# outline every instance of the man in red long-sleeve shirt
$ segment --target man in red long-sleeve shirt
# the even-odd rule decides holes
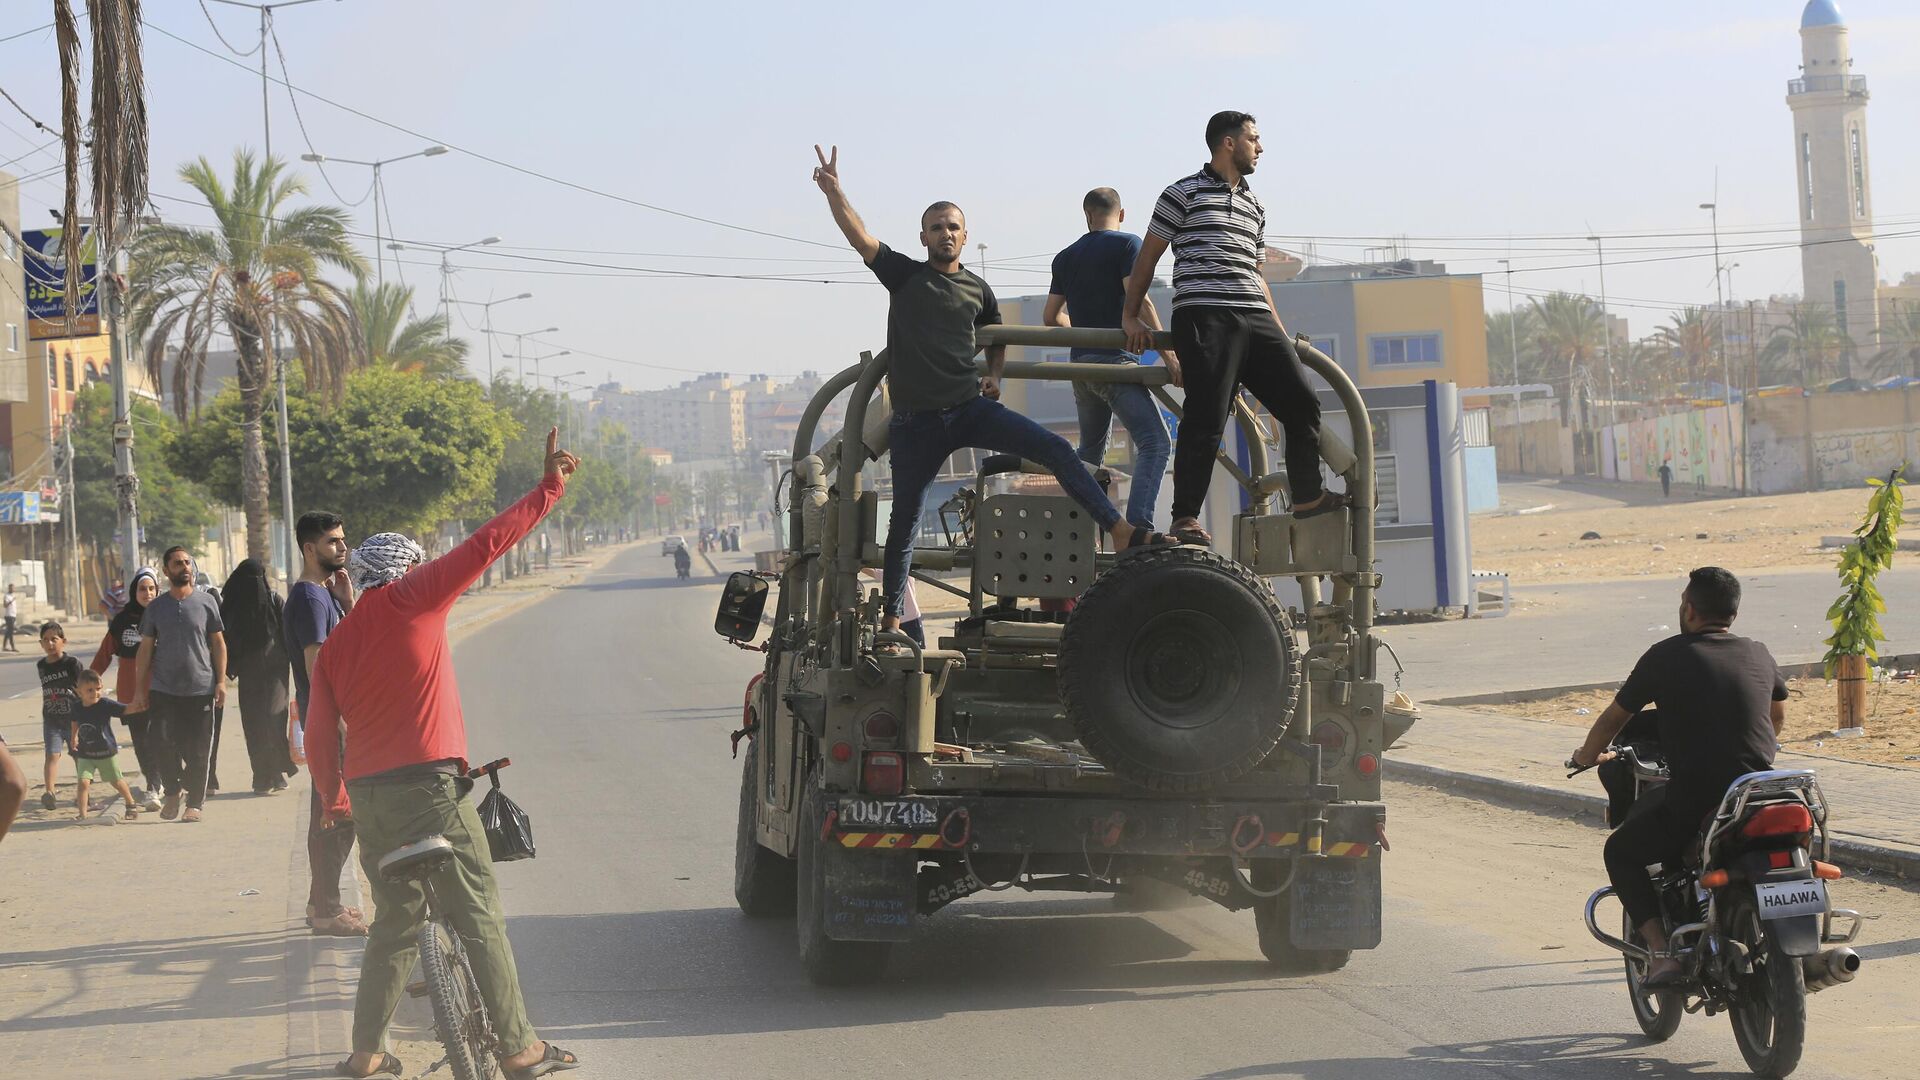
[[[578,458],[559,448],[556,428],[548,434],[545,474],[536,488],[441,558],[423,562],[419,547],[396,533],[365,539],[349,561],[361,598],[325,641],[313,666],[306,720],[310,731],[328,732],[345,723],[345,768],[333,738],[309,738],[307,748],[315,786],[329,823],[352,815],[376,906],[356,997],[352,1055],[338,1071],[355,1077],[401,1072],[401,1064],[383,1049],[386,1031],[415,959],[414,933],[424,917],[424,893],[420,885],[387,883],[378,872],[378,861],[396,848],[437,833],[454,844],[454,858],[433,880],[436,904],[453,922],[465,943],[501,1049],[501,1064],[514,1080],[577,1067],[577,1056],[537,1039],[524,1007],[482,826],[468,799],[466,732],[445,627],[453,603],[493,561],[525,537],[563,495]]]

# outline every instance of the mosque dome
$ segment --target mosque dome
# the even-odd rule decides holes
[[[1801,30],[1844,25],[1844,20],[1833,0],[1809,0],[1803,12]]]

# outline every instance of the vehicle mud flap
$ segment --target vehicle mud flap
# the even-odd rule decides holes
[[[1317,950],[1373,949],[1379,945],[1382,935],[1382,889],[1381,860],[1377,858],[1298,859],[1297,874],[1291,885],[1289,937],[1295,948]]]
[[[910,853],[888,853],[845,848],[833,839],[821,846],[823,878],[822,912],[826,937],[843,941],[907,941],[913,936],[918,892],[916,885],[917,857]]]
[[[1815,955],[1821,951],[1821,915],[1802,915],[1771,920],[1766,924],[1784,954],[1793,957],[1803,957]]]

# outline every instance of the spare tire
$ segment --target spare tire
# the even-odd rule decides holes
[[[1205,791],[1245,774],[1269,755],[1283,736],[1297,705],[1301,665],[1291,623],[1266,584],[1239,563],[1209,550],[1185,546],[1152,550],[1125,557],[1084,592],[1063,629],[1059,665],[1060,690],[1067,715],[1088,751],[1119,776],[1151,790],[1187,793]]]

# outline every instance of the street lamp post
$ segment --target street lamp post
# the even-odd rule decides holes
[[[516,359],[523,364],[530,359],[534,365],[534,373],[533,378],[536,386],[541,379],[551,377],[540,375],[538,366],[541,361],[571,355],[571,350],[560,350],[558,351],[530,356],[519,354],[510,357],[502,356],[506,359]]]
[[[516,340],[516,349],[514,354],[503,354],[503,359],[510,359],[517,358],[521,361],[518,374],[519,379],[524,385],[525,379],[524,357],[525,351],[525,339],[530,336],[545,334],[559,333],[557,325],[537,330],[518,332],[502,332],[506,336],[513,336]]]
[[[386,165],[414,158],[440,156],[449,152],[448,147],[441,145],[434,145],[420,151],[395,157],[370,161],[333,157],[317,153],[301,154],[301,160],[322,165],[327,163],[344,164],[368,167],[372,170],[373,217],[375,230],[376,282],[377,287],[384,285],[384,258],[382,244],[383,239],[381,213],[382,193],[382,168]]]
[[[1610,423],[1618,423],[1617,397],[1615,391],[1614,374],[1610,351],[1611,337],[1610,319],[1608,314],[1604,276],[1604,250],[1602,238],[1596,235],[1588,237],[1589,241],[1595,243],[1597,251],[1600,301],[1603,335],[1603,361],[1608,371],[1609,409]]]
[[[1713,255],[1716,280],[1717,314],[1722,321],[1716,341],[1723,372],[1723,389],[1729,488],[1735,487],[1734,466],[1733,417],[1731,409],[1733,401],[1730,374],[1725,347],[1725,337],[1726,295],[1722,285],[1722,270],[1717,223],[1717,201],[1699,204],[1699,209],[1710,211],[1713,236]]]
[[[445,322],[444,340],[451,341],[451,302],[450,279],[453,271],[449,259],[450,254],[478,247],[498,244],[502,239],[498,236],[490,236],[464,244],[446,246],[419,244],[408,245],[398,242],[387,244],[388,249],[398,252],[413,249],[437,251],[440,255],[440,302],[441,314]],[[491,352],[489,351],[488,387],[492,383],[491,362]]]
[[[1517,350],[1518,324],[1517,315],[1513,301],[1513,284],[1512,277],[1513,271],[1510,259],[1499,259],[1498,261],[1505,269],[1506,287],[1509,318],[1509,333],[1511,360],[1511,369],[1510,374],[1514,384],[1518,385],[1520,381],[1518,369]]]
[[[524,292],[518,295],[487,301],[452,300],[450,302],[483,307],[484,334],[486,338],[487,354],[488,388],[491,388],[493,377],[493,330],[491,324],[491,307],[504,303],[532,298],[532,292]]]

